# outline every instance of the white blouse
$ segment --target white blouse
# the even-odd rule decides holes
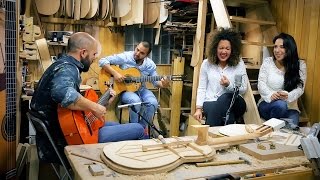
[[[244,94],[247,89],[247,77],[245,65],[242,59],[240,61],[236,66],[227,66],[222,69],[219,65],[210,63],[206,58],[201,66],[199,77],[199,85],[197,91],[197,96],[196,107],[203,107],[203,103],[206,101],[215,101],[223,94],[229,92],[234,92],[235,87],[234,82],[235,75],[242,75],[242,83],[239,89],[239,94]],[[230,82],[229,86],[227,87],[220,85],[220,81],[223,75],[227,77]]]
[[[258,90],[260,94],[262,99],[260,99],[259,103],[263,100],[266,102],[270,103],[272,94],[278,91],[280,91],[284,90],[284,78],[285,72],[278,69],[274,62],[273,57],[266,57],[263,62],[259,72],[258,83]],[[299,86],[295,89],[289,92],[287,101],[289,104],[289,108],[291,107],[290,103],[294,103],[295,105],[291,108],[293,109],[297,109],[297,101],[300,96],[304,93],[304,91],[306,80],[307,73],[306,70],[306,65],[304,61],[303,60],[299,60],[300,64],[300,76],[303,82],[303,87]]]

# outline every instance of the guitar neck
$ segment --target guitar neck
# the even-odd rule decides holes
[[[100,98],[98,101],[98,104],[105,106],[110,98],[111,94],[110,96],[110,87]]]
[[[159,81],[164,77],[166,76],[142,76],[140,77],[128,77],[128,80],[134,82],[139,82],[137,83],[144,82],[148,82]],[[171,80],[171,76],[167,76],[166,75],[167,79]]]

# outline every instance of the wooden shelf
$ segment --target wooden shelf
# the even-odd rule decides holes
[[[226,4],[228,5],[232,4],[230,5],[236,4],[240,4],[238,3],[245,5],[255,5],[266,4],[269,2],[266,0],[226,0]]]
[[[245,18],[236,16],[230,16],[230,20],[233,22],[237,22],[244,23],[252,24],[267,25],[276,25],[276,23],[272,21],[267,21],[252,19]]]
[[[44,23],[61,24],[83,24],[101,26],[106,27],[111,26],[115,26],[115,23],[113,22],[108,22],[101,20],[78,20],[63,18],[44,17],[41,17],[41,22]]]
[[[252,91],[253,95],[259,95],[259,94],[258,90],[254,90]]]
[[[246,69],[260,69],[261,65],[256,65],[244,64],[246,65]]]
[[[53,46],[67,46],[67,43],[59,42],[57,42],[47,41],[47,44]]]
[[[255,45],[260,46],[273,47],[274,45],[275,44],[271,44],[259,42],[252,42],[244,40],[242,40],[241,43],[245,45]]]

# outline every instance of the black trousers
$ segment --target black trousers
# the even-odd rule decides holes
[[[225,119],[228,108],[229,109],[233,94],[234,93],[225,93],[218,98],[217,101],[210,101],[204,102],[203,107],[204,115],[206,118],[206,124],[212,126],[221,126],[225,125]],[[231,109],[229,119],[227,123],[228,124],[232,124],[236,121],[238,122],[239,119],[242,119],[244,112],[245,114],[246,108],[246,103],[244,99],[239,95],[236,98],[234,103]]]

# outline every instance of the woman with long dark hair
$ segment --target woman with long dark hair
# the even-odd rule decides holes
[[[272,39],[274,44],[273,53],[273,57],[269,57],[265,58],[259,72],[258,83],[258,88],[261,98],[258,104],[258,109],[261,117],[267,120],[274,118],[286,118],[291,119],[294,124],[298,126],[299,120],[299,116],[298,99],[304,92],[306,80],[306,65],[304,61],[299,59],[296,43],[294,39],[291,35],[285,33],[281,33]]]

